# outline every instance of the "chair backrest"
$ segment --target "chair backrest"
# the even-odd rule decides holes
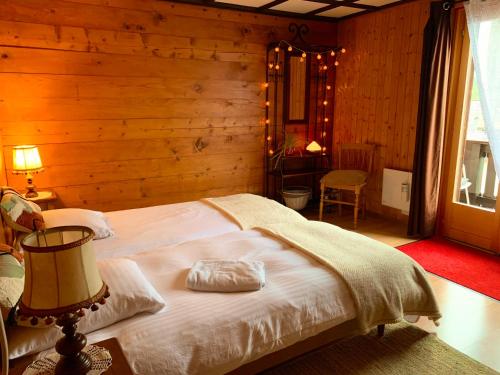
[[[362,170],[371,173],[373,165],[373,161],[375,152],[375,145],[371,144],[339,144],[339,169],[351,169]]]

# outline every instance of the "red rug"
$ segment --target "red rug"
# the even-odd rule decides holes
[[[430,239],[422,240],[398,247],[398,249],[410,256],[420,264],[425,270],[471,289],[491,297],[500,301],[500,256],[491,255],[475,249],[440,238],[432,238]]]

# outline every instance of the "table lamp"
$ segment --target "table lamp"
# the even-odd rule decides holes
[[[25,195],[26,198],[33,198],[38,196],[35,185],[33,185],[33,173],[37,173],[44,170],[37,146],[29,145],[13,146],[13,168],[12,173],[17,174],[25,174],[27,179],[27,191]]]
[[[86,337],[82,334],[76,332],[78,322],[84,314],[83,309],[99,310],[97,303],[104,304],[105,298],[109,297],[108,287],[102,280],[97,268],[92,242],[95,233],[89,228],[80,226],[66,226],[50,228],[44,231],[34,232],[25,237],[20,244],[24,250],[25,264],[25,282],[24,291],[19,306],[19,317],[30,319],[31,325],[37,325],[40,320],[47,324],[52,324],[56,319],[56,325],[60,327],[65,335],[56,344],[56,350],[61,356],[55,367],[55,375],[76,375],[85,374],[91,369],[92,360],[88,354],[82,351],[87,342]]]
[[[306,148],[307,151],[312,152],[320,152],[322,150],[320,145],[315,141],[312,141]]]

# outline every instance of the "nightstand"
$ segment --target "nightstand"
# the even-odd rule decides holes
[[[55,203],[58,199],[56,193],[52,191],[39,191],[37,197],[29,198],[25,197],[23,193],[24,198],[37,204],[41,207],[42,210],[47,210],[54,209],[55,207]]]
[[[134,375],[125,357],[121,347],[117,339],[115,338],[111,338],[94,344],[92,344],[106,348],[110,353],[112,357],[112,366],[103,374],[110,375]],[[33,360],[33,356],[29,356],[29,357],[18,360],[11,361],[11,366],[9,374],[14,375],[21,375],[25,369]]]

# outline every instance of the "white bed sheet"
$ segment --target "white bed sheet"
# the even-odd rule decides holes
[[[339,276],[316,261],[284,243],[268,237],[257,231],[238,231],[214,237],[161,248],[131,256],[167,303],[167,309],[156,314],[138,316],[87,335],[90,343],[112,337],[117,337],[131,366],[136,374],[222,374],[263,356],[354,318],[355,312],[354,304],[345,284]],[[191,265],[198,259],[226,259],[259,260],[265,263],[267,283],[261,291],[238,293],[207,293],[188,290],[185,286],[185,279]],[[112,257],[122,253],[122,249],[108,251],[107,256]]]
[[[109,212],[105,213],[108,223],[116,234],[112,237],[94,241],[93,244],[97,259],[107,258],[111,256],[118,257],[134,254],[138,252],[150,250],[160,246],[171,245],[193,240],[241,230],[237,223],[213,207],[200,201],[189,202]]]

